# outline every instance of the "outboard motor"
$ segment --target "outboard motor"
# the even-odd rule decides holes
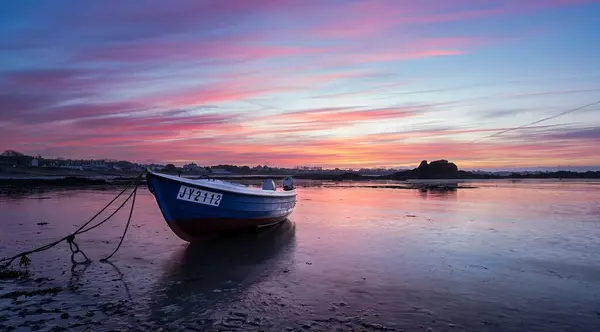
[[[284,178],[282,182],[283,188],[286,191],[294,190],[295,189],[294,184],[294,180],[290,177],[288,176]]]
[[[276,189],[276,187],[274,181],[271,179],[268,179],[264,180],[262,188],[264,190],[271,190],[275,191]]]

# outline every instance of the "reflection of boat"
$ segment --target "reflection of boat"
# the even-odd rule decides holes
[[[185,319],[189,318],[194,320],[197,327],[202,327],[199,321],[209,317],[212,310],[216,310],[218,306],[226,306],[233,303],[239,304],[240,297],[255,285],[279,273],[283,273],[293,265],[293,261],[285,258],[293,254],[295,227],[293,222],[287,220],[272,227],[242,232],[223,234],[201,241],[189,244],[173,255],[166,266],[164,275],[154,287],[150,312],[150,320],[158,320],[170,315]],[[165,307],[176,311],[166,312]]]
[[[154,195],[161,211],[166,221],[175,234],[184,240],[190,242],[197,240],[207,233],[236,230],[266,226],[278,223],[284,220],[291,214],[296,203],[296,192],[291,178],[285,178],[283,182],[283,190],[276,190],[273,180],[266,180],[262,188],[251,188],[243,185],[212,179],[189,179],[148,171],[146,176],[149,189]]]
[[[268,228],[225,234],[188,244],[186,248],[170,261],[170,277],[188,277],[195,278],[201,276],[215,278],[222,281],[236,278],[232,274],[238,268],[244,266],[251,266],[256,267],[280,253],[280,249],[290,243],[295,234],[295,224],[288,220]]]

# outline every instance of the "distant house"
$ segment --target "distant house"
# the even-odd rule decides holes
[[[83,170],[84,168],[83,166],[79,165],[64,165],[59,167],[63,168],[77,170]]]
[[[160,170],[164,168],[165,166],[166,165],[157,164],[153,164],[155,163],[147,165],[142,165],[142,167],[147,168],[154,171],[155,170]]]
[[[219,175],[227,175],[232,174],[232,173],[222,168],[212,168],[211,171],[212,174]]]
[[[110,165],[106,164],[102,164],[88,163],[88,164],[81,165],[82,169],[88,170],[99,171],[106,170],[110,170],[112,167]]]
[[[39,167],[39,160],[34,158],[34,159],[31,160],[31,166],[34,167]]]
[[[188,172],[191,171],[200,171],[201,169],[198,165],[194,163],[190,163],[183,166],[183,170]]]

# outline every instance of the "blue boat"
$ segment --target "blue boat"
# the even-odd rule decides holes
[[[191,179],[149,171],[146,174],[148,188],[153,193],[164,218],[171,229],[177,236],[186,241],[191,242],[204,238],[207,234],[269,226],[279,223],[287,219],[292,212],[296,204],[296,191],[291,177],[284,178],[282,182],[282,190],[277,190],[273,180],[265,180],[262,188],[254,188],[243,185],[215,179]]]

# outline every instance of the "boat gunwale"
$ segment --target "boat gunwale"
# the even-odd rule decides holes
[[[259,189],[250,189],[246,187],[241,187],[225,185],[218,183],[211,183],[207,181],[204,183],[199,183],[192,179],[177,177],[176,176],[148,171],[148,174],[167,180],[183,184],[206,188],[214,190],[218,190],[230,193],[242,195],[247,195],[265,197],[273,198],[282,197],[297,197],[295,189],[288,191],[270,191]]]

